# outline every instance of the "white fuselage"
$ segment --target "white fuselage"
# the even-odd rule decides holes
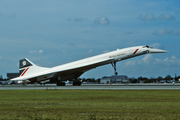
[[[33,78],[37,78],[38,81],[51,78],[57,74],[61,76],[62,77],[66,75],[74,74],[78,72],[82,72],[83,73],[89,70],[103,65],[108,64],[126,59],[141,55],[148,53],[160,53],[167,52],[163,50],[150,48],[146,46],[137,46],[135,47],[131,47],[122,49],[118,49],[115,51],[110,52],[87,58],[73,62],[65,64],[50,68],[44,68],[42,67],[31,69],[31,67],[27,67],[28,70],[19,77],[12,79],[13,80],[28,80]],[[36,69],[36,72],[33,71]],[[38,70],[39,68],[39,72]]]

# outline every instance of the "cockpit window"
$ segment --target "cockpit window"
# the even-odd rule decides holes
[[[152,48],[154,47],[150,47],[147,45],[142,47],[145,48]]]
[[[142,47],[144,48],[149,48],[149,46],[147,45],[145,46]]]

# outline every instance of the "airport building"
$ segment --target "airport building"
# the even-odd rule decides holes
[[[128,76],[124,75],[115,75],[108,77],[104,77],[100,80],[100,84],[105,84],[118,83],[128,83],[132,82],[135,78],[128,78]]]
[[[8,79],[12,79],[20,76],[20,73],[7,73],[7,77]]]
[[[107,84],[111,83],[111,77],[102,77],[104,78],[100,79],[100,84]]]

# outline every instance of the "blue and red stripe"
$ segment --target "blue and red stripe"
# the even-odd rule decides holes
[[[29,68],[28,68],[20,75],[22,76],[26,73]]]
[[[136,54],[136,52],[140,49],[136,49],[134,53],[132,54]]]

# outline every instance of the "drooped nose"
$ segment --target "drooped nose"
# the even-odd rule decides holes
[[[164,50],[151,48],[147,51],[149,51],[149,53],[164,53],[169,52]]]

